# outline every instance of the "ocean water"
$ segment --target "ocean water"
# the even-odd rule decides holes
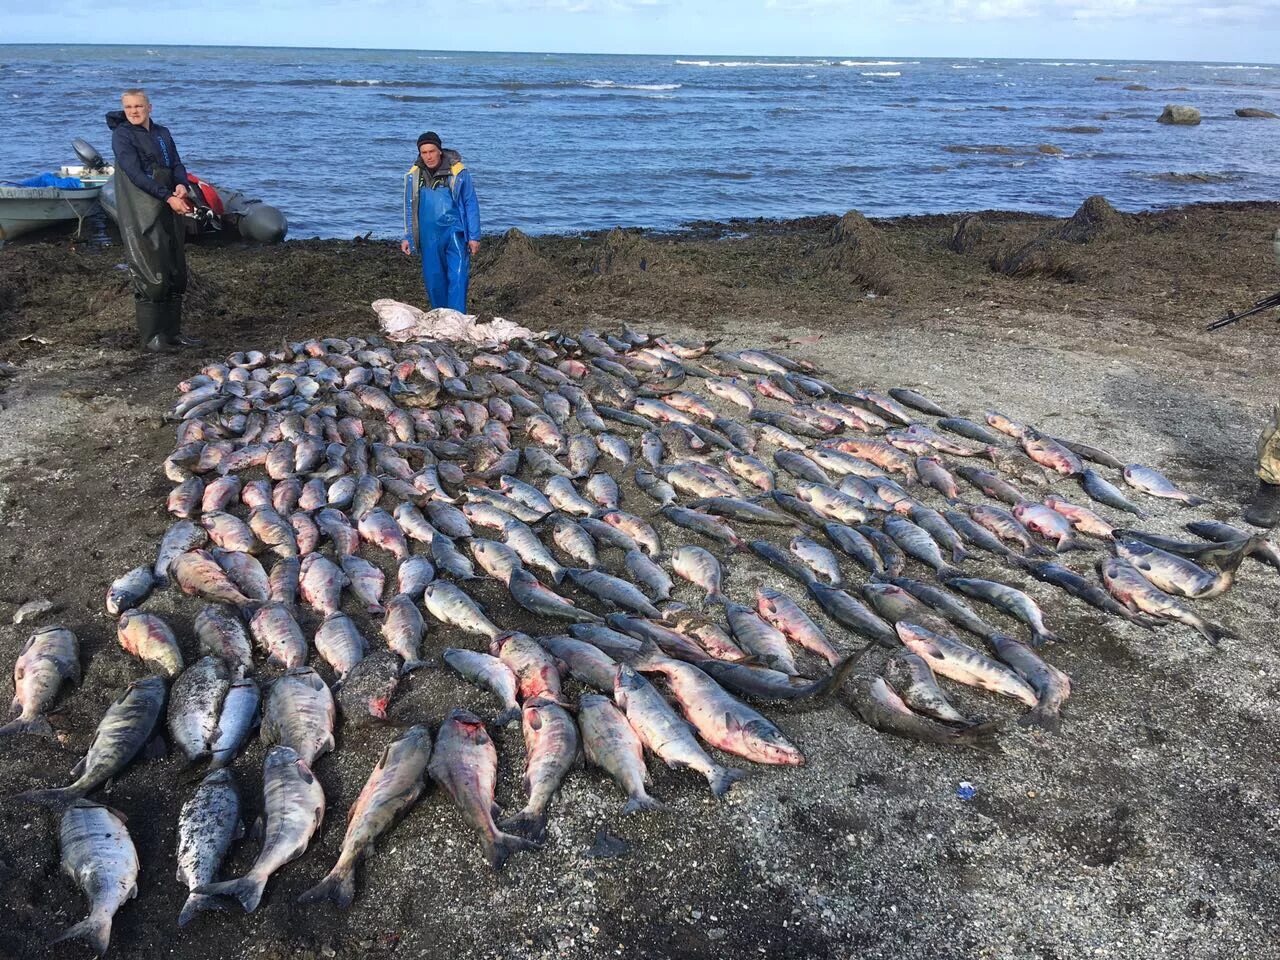
[[[23,177],[71,160],[70,139],[84,136],[110,159],[104,116],[125,86],[147,87],[159,121],[171,127],[189,169],[214,183],[262,197],[287,212],[293,237],[396,236],[401,230],[401,177],[414,158],[416,135],[431,128],[462,154],[475,179],[486,233],[514,226],[531,233],[569,232],[620,225],[671,228],[696,220],[741,217],[785,218],[858,209],[873,216],[998,208],[1065,214],[1094,192],[1129,210],[1201,201],[1280,198],[1280,121],[1237,119],[1236,107],[1260,107],[1280,114],[1280,66],[1264,64],[1154,63],[1102,61],[946,60],[880,56],[813,58],[646,57],[260,48],[40,46],[0,46],[0,179]],[[1155,123],[1165,102],[1193,104],[1205,114],[1199,128],[1171,127]],[[1042,154],[1040,144],[1056,145],[1061,155]]]

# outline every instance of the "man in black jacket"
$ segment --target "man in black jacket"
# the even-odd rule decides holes
[[[115,160],[114,188],[118,224],[124,244],[134,292],[137,324],[143,349],[154,352],[173,352],[177,347],[200,346],[202,341],[181,334],[182,299],[186,289],[185,229],[180,217],[192,208],[187,196],[187,173],[168,128],[151,121],[151,104],[143,89],[129,89],[122,96],[122,110],[106,114]]]

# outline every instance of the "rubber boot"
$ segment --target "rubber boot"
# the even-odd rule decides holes
[[[164,330],[166,321],[165,312],[167,304],[141,300],[135,300],[135,317],[141,346],[143,350],[155,353],[171,353],[176,350],[169,342]]]
[[[1260,481],[1258,490],[1243,514],[1244,520],[1255,527],[1270,529],[1276,527],[1280,520],[1280,486]]]
[[[180,348],[197,347],[204,347],[204,341],[198,338],[186,336],[181,333],[181,324],[183,301],[181,297],[176,297],[163,305],[166,309],[164,314],[165,322],[164,329],[168,343],[172,346]]]

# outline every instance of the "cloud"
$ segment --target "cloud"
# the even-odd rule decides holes
[[[898,0],[884,5],[883,12],[892,14],[895,20],[914,22],[965,22],[1035,20],[1048,22],[1141,20],[1171,22],[1184,26],[1203,24],[1262,23],[1273,26],[1280,22],[1280,0],[1255,0],[1249,3],[1228,2],[1207,4],[1204,0]],[[867,13],[867,0],[764,0],[765,9],[813,14],[846,11]]]

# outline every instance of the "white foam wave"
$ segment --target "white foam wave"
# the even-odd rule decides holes
[[[748,68],[757,67],[782,68],[811,68],[817,65],[825,65],[828,61],[798,63],[796,62],[744,61],[678,60],[674,63],[681,65],[704,67]]]
[[[855,66],[887,66],[910,65],[918,65],[919,61],[874,60],[873,60],[841,60],[839,65],[852,67]]]
[[[861,76],[868,77],[899,77],[902,75],[900,71],[865,71],[860,73]]]
[[[1234,65],[1217,65],[1203,64],[1201,68],[1211,70],[1272,70],[1277,69],[1273,66],[1259,65],[1244,65],[1240,64]]]
[[[680,89],[683,85],[678,83],[658,84],[634,84],[620,83],[610,80],[586,80],[583,85],[598,89],[622,89],[652,91],[670,91]]]

